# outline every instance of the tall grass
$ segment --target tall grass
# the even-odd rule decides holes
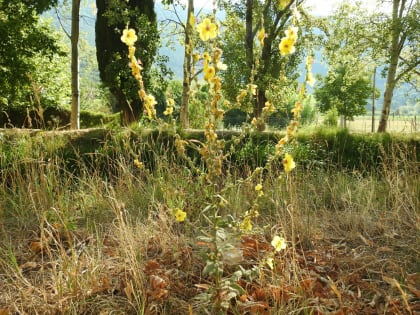
[[[137,143],[119,147],[114,140],[104,144],[113,154],[112,160],[103,152],[90,155],[89,163],[81,156],[70,169],[78,171],[68,171],[68,161],[59,156],[51,159],[47,153],[23,150],[0,173],[0,284],[0,309],[27,314],[138,314],[149,313],[172,314],[205,313],[212,308],[208,301],[199,299],[207,281],[202,271],[206,261],[205,252],[196,240],[197,236],[211,228],[205,218],[205,209],[213,193],[202,178],[193,172],[170,151],[162,147],[154,152],[153,167],[137,168],[132,159],[149,150],[151,144]],[[354,250],[355,255],[362,246],[383,250],[381,256],[365,253],[363,262],[378,273],[386,273],[402,280],[407,274],[418,272],[419,239],[420,179],[419,165],[400,150],[393,150],[377,172],[343,171],[334,167],[299,168],[287,179],[279,169],[263,175],[264,196],[259,203],[260,216],[256,219],[255,238],[267,243],[275,233],[285,235],[292,245],[278,259],[277,273],[262,265],[256,281],[268,287],[286,283],[297,286],[310,275],[299,261],[302,253],[333,243]],[[255,202],[254,181],[244,179],[236,167],[225,170],[226,181],[221,189],[227,202],[226,215],[241,216]],[[311,297],[302,297],[297,296],[285,304],[278,300],[270,306],[273,313],[310,312]],[[181,225],[173,219],[171,211],[175,207],[181,207],[188,213],[189,222]],[[248,257],[240,263],[247,270],[260,265],[264,252]],[[238,303],[231,311],[238,314],[246,312]],[[228,265],[223,276],[231,276]],[[354,266],[347,260],[348,268],[349,272]]]

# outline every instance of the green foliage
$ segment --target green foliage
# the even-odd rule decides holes
[[[338,120],[339,116],[338,111],[336,107],[331,107],[326,113],[323,121],[324,125],[332,127],[336,127],[338,123]]]
[[[50,97],[55,98],[56,96],[53,91],[48,90],[56,77],[61,75],[57,73],[57,68],[49,66],[53,63],[54,58],[63,54],[62,50],[57,43],[58,36],[47,23],[41,22],[38,13],[43,10],[47,9],[49,5],[55,3],[52,1],[42,1],[35,4],[31,1],[0,1],[0,35],[2,39],[0,43],[0,89],[2,93],[0,100],[0,104],[3,109],[19,106],[28,106],[32,99],[39,96],[48,102]],[[42,88],[38,96],[34,90],[38,88],[41,84]],[[61,72],[62,68],[59,64],[55,64]]]
[[[110,90],[114,96],[116,101],[116,110],[124,112],[124,117],[125,123],[135,120],[142,114],[142,105],[138,97],[138,82],[134,79],[128,66],[127,51],[126,45],[122,43],[120,38],[123,30],[128,26],[136,30],[138,37],[136,44],[138,55],[142,63],[143,68],[142,75],[147,90],[150,86],[150,74],[151,68],[156,52],[158,41],[158,36],[156,18],[153,1],[147,0],[132,0],[128,1],[118,0],[104,1],[106,0],[97,0],[97,6],[98,10],[95,28],[96,38],[97,57],[101,80]]]
[[[203,85],[198,89],[191,92],[191,96],[189,102],[189,112],[190,128],[199,128],[201,129],[204,125],[207,118],[207,110],[206,103],[210,97],[209,90],[209,85]]]
[[[340,66],[333,71],[329,71],[326,77],[320,79],[315,89],[314,94],[321,112],[325,113],[332,108],[337,108],[338,114],[344,116],[344,118],[352,120],[354,116],[361,115],[366,112],[367,99],[371,96],[371,83],[369,77],[363,73],[356,76],[350,71],[351,65],[346,64]]]
[[[223,87],[224,96],[231,102],[235,103],[241,89],[246,89],[247,84],[253,81],[258,87],[258,102],[254,102],[253,98],[244,103],[242,109],[249,113],[262,110],[261,104],[263,99],[267,100],[265,94],[286,93],[289,86],[293,85],[299,75],[297,71],[299,65],[303,58],[303,44],[305,35],[299,31],[299,39],[296,44],[296,52],[286,57],[281,56],[279,50],[279,43],[283,33],[291,23],[291,10],[281,10],[277,2],[252,1],[252,8],[253,23],[251,35],[253,43],[253,47],[247,47],[246,40],[246,18],[245,13],[247,4],[245,0],[234,4],[226,4],[226,19],[224,25],[225,29],[220,46],[223,51],[223,58],[228,67],[222,74],[224,81],[230,83]],[[266,34],[264,47],[257,43],[257,32],[264,27]],[[248,63],[247,58],[252,58],[252,66]],[[300,5],[304,1],[296,0],[296,5]],[[288,83],[284,83],[287,76]],[[282,80],[277,79],[282,76]]]
[[[247,119],[247,113],[239,109],[234,108],[229,110],[225,112],[223,120],[224,127],[226,128],[237,127],[241,127],[243,123],[245,123]]]

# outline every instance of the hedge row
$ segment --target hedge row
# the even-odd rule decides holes
[[[35,131],[15,129],[0,129],[0,171],[16,166],[17,161],[39,161],[60,160],[67,171],[76,172],[82,163],[86,166],[110,172],[114,163],[123,159],[129,162],[137,158],[142,160],[151,170],[162,158],[180,163],[184,163],[177,153],[175,145],[175,132],[166,130],[98,129],[89,129],[77,131]],[[333,168],[364,171],[376,170],[385,164],[395,166],[407,161],[415,163],[418,168],[420,164],[420,135],[401,135],[379,134],[366,135],[349,133],[347,130],[319,129],[311,132],[299,134],[295,143],[289,145],[286,149],[293,153],[300,166],[306,168]],[[240,137],[240,132],[230,131],[219,132],[219,138],[225,140],[225,152],[229,151],[227,163],[235,167],[247,166],[251,168],[264,165],[265,161],[274,152],[275,144],[283,134],[270,132],[262,132],[250,133]],[[184,139],[204,140],[203,130],[187,130],[178,134]],[[201,162],[199,154],[193,148],[187,148],[187,153],[198,166]]]

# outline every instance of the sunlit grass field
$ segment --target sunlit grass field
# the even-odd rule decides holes
[[[420,116],[395,116],[391,115],[388,120],[387,131],[390,132],[407,133],[411,133],[420,132]],[[350,130],[356,132],[364,132],[364,133],[372,131],[372,117],[366,116],[358,116],[352,121],[348,121],[347,125]],[[374,132],[376,132],[379,122],[381,116],[375,116]]]

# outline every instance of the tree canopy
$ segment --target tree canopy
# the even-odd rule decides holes
[[[7,108],[11,106],[21,106],[29,104],[29,95],[33,93],[32,84],[34,79],[37,75],[37,65],[36,61],[41,56],[50,60],[57,54],[63,54],[57,42],[57,36],[48,24],[40,21],[39,13],[53,5],[56,1],[6,1],[4,0],[0,2],[0,36],[2,39],[0,42],[0,90],[2,91],[0,102],[3,108]]]
[[[129,123],[136,120],[141,114],[143,107],[137,93],[138,88],[137,81],[132,77],[127,58],[127,48],[125,44],[121,42],[122,31],[128,26],[136,30],[139,38],[135,45],[137,49],[136,54],[140,59],[143,69],[142,74],[146,87],[150,82],[150,71],[156,52],[159,38],[157,30],[156,19],[153,0],[132,0],[128,1],[118,0],[97,0],[96,41],[97,57],[101,80],[110,90],[116,100],[116,110],[122,111],[122,119],[124,123]]]
[[[353,66],[349,64],[343,64],[334,69],[329,71],[327,75],[319,80],[314,92],[320,111],[324,113],[331,109],[336,108],[339,114],[343,116],[345,120],[352,120],[355,116],[364,114],[366,111],[367,100],[371,94],[371,81],[369,78],[368,74],[360,73],[356,78],[349,69]]]

